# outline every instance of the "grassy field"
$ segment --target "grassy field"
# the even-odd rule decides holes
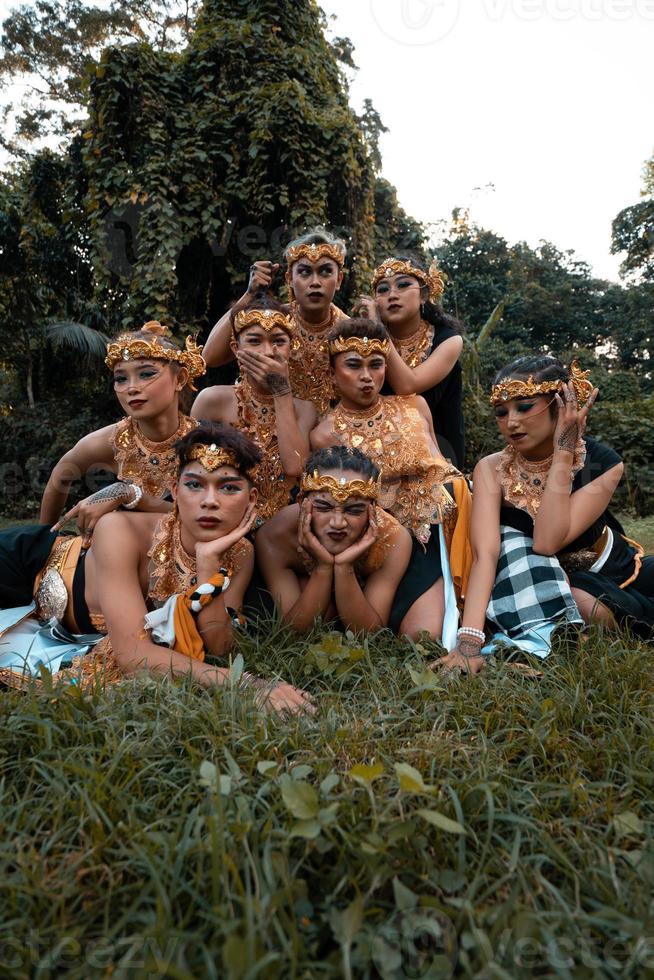
[[[2,694],[0,729],[0,977],[149,977],[192,978],[449,977],[654,977],[654,730],[652,725],[654,649],[625,634],[609,635],[595,629],[582,647],[560,643],[538,679],[530,679],[498,661],[476,679],[448,678],[424,670],[436,647],[409,644],[382,633],[364,646],[330,633],[298,639],[272,623],[256,637],[243,637],[239,646],[249,670],[282,675],[317,696],[316,718],[271,718],[231,691],[207,693],[187,685],[139,678],[83,696],[77,688]],[[628,524],[628,531],[654,551],[654,519]]]
[[[1,709],[0,975],[10,977],[303,977],[642,977],[654,975],[654,733],[652,728],[653,650],[624,635],[608,637],[595,630],[583,648],[559,646],[539,680],[527,679],[500,662],[476,679],[448,679],[423,670],[435,651],[380,635],[366,647],[328,633],[299,640],[272,624],[259,639],[244,638],[240,647],[249,669],[281,674],[315,693],[320,708],[314,719],[268,717],[230,691],[210,693],[164,681],[132,680],[85,697],[74,687],[45,694],[4,692]]]

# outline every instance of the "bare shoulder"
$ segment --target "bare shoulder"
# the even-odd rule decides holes
[[[500,488],[499,477],[497,469],[501,456],[501,452],[497,452],[484,457],[478,461],[474,468],[473,475],[473,495],[483,489],[494,491],[499,491]]]
[[[256,552],[258,556],[266,556],[281,566],[291,564],[293,558],[297,557],[297,531],[300,509],[298,503],[283,508],[257,531],[255,538]]]
[[[227,413],[235,397],[233,387],[225,385],[216,385],[201,390],[193,402],[191,410],[191,416],[196,419],[205,419],[213,421],[220,421]]]
[[[162,515],[158,513],[136,512],[131,513],[115,511],[102,516],[98,522],[93,535],[93,549],[97,556],[108,551],[116,555],[131,555],[149,549],[155,528]]]

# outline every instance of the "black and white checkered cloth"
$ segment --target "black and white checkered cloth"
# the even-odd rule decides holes
[[[502,525],[500,529],[501,541],[496,577],[486,615],[508,639],[515,640],[547,623],[582,623],[565,574],[556,558],[533,553],[533,539],[513,528]]]

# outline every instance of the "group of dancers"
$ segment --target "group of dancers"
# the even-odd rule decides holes
[[[434,264],[427,270],[411,256],[388,257],[373,273],[370,294],[359,298],[350,317],[332,303],[344,275],[345,245],[322,228],[291,242],[284,255],[291,303],[282,304],[272,294],[279,267],[268,260],[253,263],[246,292],[216,324],[202,350],[190,336],[181,348],[158,321],[108,343],[106,362],[124,418],[83,438],[55,465],[45,490],[38,525],[16,527],[0,533],[0,680],[20,685],[47,672],[83,684],[141,672],[192,676],[204,686],[235,682],[226,661],[236,632],[274,606],[287,626],[304,633],[319,621],[357,632],[386,628],[415,639],[428,633],[448,651],[431,666],[476,673],[501,642],[544,658],[556,627],[628,621],[633,631],[649,636],[654,625],[654,560],[626,536],[608,508],[624,469],[617,453],[584,434],[586,421],[597,393],[585,373],[549,355],[525,356],[500,369],[489,397],[506,448],[479,461],[470,480],[465,478],[460,324],[440,306],[445,281]],[[267,707],[313,711],[309,695],[289,685],[243,673],[236,680]],[[110,470],[117,479],[67,511],[71,485],[95,467]],[[237,360],[240,376],[235,384],[195,388],[206,369]],[[74,518],[79,534],[61,533]]]

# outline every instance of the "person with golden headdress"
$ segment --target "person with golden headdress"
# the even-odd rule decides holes
[[[560,626],[598,622],[610,627],[617,621],[627,621],[635,631],[650,636],[654,625],[654,557],[644,557],[641,546],[627,538],[608,507],[623,474],[623,463],[615,451],[584,434],[587,417],[598,391],[574,362],[569,369],[555,356],[536,355],[519,358],[498,371],[490,398],[506,448],[481,460],[475,468],[471,534],[474,554],[462,622],[455,649],[435,664],[476,673],[497,644],[506,644],[543,658],[550,653],[552,633]]]
[[[296,485],[309,452],[309,433],[317,423],[316,411],[311,402],[292,397],[289,379],[289,359],[294,332],[293,322],[280,305],[265,292],[253,297],[248,306],[232,314],[232,348],[237,358],[241,372],[240,380],[233,386],[215,386],[203,389],[193,403],[192,414],[195,418],[226,422],[246,433],[262,452],[262,460],[252,475],[259,492],[258,516],[265,521],[290,503],[291,491]]]
[[[391,344],[386,328],[380,323],[364,319],[349,319],[338,324],[329,337],[332,379],[339,402],[311,433],[313,448],[327,447],[335,442],[363,451],[381,471],[382,484],[380,506],[394,516],[413,536],[413,552],[407,576],[413,583],[412,590],[405,590],[406,604],[402,611],[396,604],[391,625],[397,631],[415,636],[425,629],[435,637],[449,638],[456,633],[457,602],[465,591],[466,572],[470,559],[467,530],[470,496],[465,479],[442,455],[436,443],[428,407],[420,396],[381,396]]]
[[[308,459],[300,487],[300,506],[289,507],[258,532],[256,542],[257,559],[282,619],[299,632],[309,631],[318,619],[326,623],[336,618],[346,630],[373,631],[388,625],[396,595],[411,557],[411,536],[390,514],[377,507],[381,486],[379,469],[359,450],[334,445],[314,452]]]
[[[380,318],[388,330],[393,343],[387,362],[387,380],[384,393],[421,394],[431,411],[434,430],[443,455],[460,468],[465,464],[465,438],[462,405],[462,373],[460,358],[463,347],[463,325],[455,318],[445,313],[440,303],[445,284],[444,278],[434,261],[427,272],[414,257],[388,257],[375,271],[372,278],[373,297],[360,297],[354,307],[372,319]]]
[[[171,508],[163,499],[174,482],[176,462],[174,447],[177,441],[195,427],[196,422],[180,410],[180,397],[185,390],[196,391],[194,383],[207,370],[199,348],[189,336],[182,350],[168,335],[168,330],[157,321],[149,321],[138,331],[121,335],[108,344],[105,363],[112,372],[114,389],[125,418],[85,436],[56,463],[47,484],[41,501],[40,522],[57,530],[74,517],[87,542],[99,518],[121,506],[130,509],[163,512]],[[117,481],[91,495],[61,516],[73,482],[95,468],[116,473]]]
[[[291,299],[287,310],[294,328],[289,364],[289,375],[293,394],[298,398],[312,402],[320,415],[328,409],[333,392],[329,380],[329,357],[327,336],[335,323],[346,316],[332,301],[342,282],[346,250],[345,244],[325,230],[318,228],[292,241],[283,254],[287,265],[285,276]],[[232,359],[231,342],[231,316],[228,311],[215,325],[205,345],[204,354],[209,367],[225,364]],[[248,289],[232,308],[232,315],[247,306],[256,292],[270,289],[279,268],[278,263],[262,260],[254,263],[251,268]]]
[[[232,682],[229,668],[219,663],[231,649],[235,629],[243,623],[240,611],[253,568],[253,547],[245,537],[254,522],[257,493],[251,481],[251,471],[260,461],[260,452],[242,433],[221,424],[205,423],[186,434],[176,445],[176,467],[172,489],[175,505],[169,514],[111,512],[98,521],[92,546],[85,553],[68,547],[61,561],[56,540],[46,566],[34,577],[30,567],[31,551],[13,535],[12,552],[0,533],[0,607],[17,600],[27,601],[35,585],[37,602],[26,607],[29,624],[16,620],[16,608],[0,612],[0,622],[14,627],[4,634],[0,657],[0,679],[19,687],[47,666],[55,678],[86,686],[146,671],[158,676],[190,676],[207,688]],[[310,699],[293,687],[244,674],[234,682],[253,689],[260,704],[282,710],[311,710]],[[86,619],[92,623],[96,636],[73,635],[69,632]],[[48,528],[36,528],[42,538]]]

